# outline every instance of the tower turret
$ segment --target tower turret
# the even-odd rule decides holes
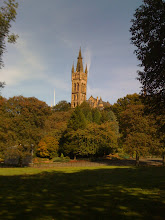
[[[74,64],[73,62],[72,69],[72,73],[74,73]]]
[[[87,63],[86,65],[85,71],[86,75],[88,72],[87,67]]]

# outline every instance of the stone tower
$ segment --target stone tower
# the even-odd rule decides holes
[[[79,54],[79,55],[77,59],[77,63],[76,72],[74,69],[74,65],[73,63],[72,70],[72,91],[71,104],[71,108],[75,108],[76,106],[81,104],[84,101],[86,101],[86,97],[87,79],[87,72],[88,74],[87,68],[87,64],[86,66],[85,73],[83,70],[83,65],[82,58],[83,60],[81,53],[81,49],[80,47]]]

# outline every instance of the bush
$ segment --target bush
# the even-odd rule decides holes
[[[62,156],[64,157],[55,157],[51,160],[54,162],[69,162],[70,160],[70,159],[67,155],[67,157]]]

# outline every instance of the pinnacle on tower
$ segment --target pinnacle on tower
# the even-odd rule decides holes
[[[74,73],[74,64],[73,62],[72,69],[72,73]]]
[[[85,71],[86,75],[88,72],[87,67],[87,63],[86,65]]]
[[[83,60],[81,53],[81,47],[80,47],[78,59],[77,57],[78,61],[77,59],[77,66],[76,71],[79,72],[83,72],[83,65],[82,58]]]

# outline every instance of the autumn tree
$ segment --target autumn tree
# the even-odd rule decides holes
[[[39,157],[52,159],[54,157],[58,155],[59,143],[56,138],[55,138],[51,136],[45,136],[45,137],[41,139],[36,150],[36,153]]]
[[[1,105],[0,107],[3,113],[2,122],[1,132],[1,136],[3,141],[3,146],[7,148],[8,147],[17,145],[21,144],[23,146],[27,146],[30,148],[35,147],[38,143],[42,137],[45,124],[45,120],[47,116],[51,113],[50,109],[47,105],[47,104],[35,98],[26,98],[22,96],[17,96],[19,97],[14,97],[7,100],[6,101],[2,99]]]
[[[1,96],[0,97],[0,157],[3,157],[4,155],[5,150],[6,152],[6,147],[15,145],[16,143],[15,144],[17,137],[16,139],[16,135],[12,128],[14,127],[14,125],[12,119],[11,117],[10,119],[10,113],[6,110],[7,104],[7,99],[6,99]]]
[[[138,8],[137,8],[135,12],[134,17],[131,21],[132,25],[130,29],[131,35],[132,33],[131,41],[136,47],[135,53],[137,58],[140,62],[140,66],[144,69],[138,72],[139,78],[138,78],[142,85],[143,92],[145,92],[148,97],[152,98],[150,100],[156,100],[156,104],[158,111],[159,111],[163,108],[164,110],[165,102],[165,86],[164,88],[165,82],[165,4],[164,0],[143,0],[143,4]],[[155,101],[151,104],[154,105]]]
[[[73,111],[71,109],[68,111],[51,111],[51,114],[46,118],[45,122],[44,133],[49,136],[55,137],[59,142],[63,134],[67,127],[67,125]]]

